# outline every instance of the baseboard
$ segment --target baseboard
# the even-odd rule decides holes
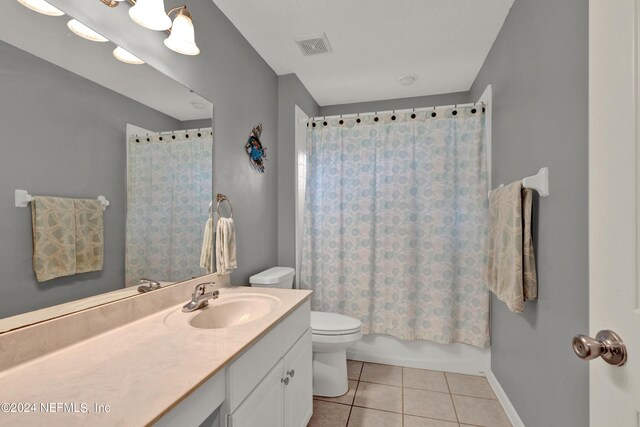
[[[491,370],[486,373],[486,377],[493,390],[504,409],[509,419],[514,427],[525,427],[525,425],[519,416],[504,390]]]

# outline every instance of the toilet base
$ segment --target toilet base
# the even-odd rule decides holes
[[[348,391],[347,369],[346,356],[346,349],[327,352],[313,352],[313,394],[317,396],[330,397],[335,397],[343,395]]]

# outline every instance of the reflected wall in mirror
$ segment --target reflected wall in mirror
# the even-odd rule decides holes
[[[130,65],[116,60],[112,53],[115,46],[109,42],[98,43],[76,36],[66,24],[73,18],[67,15],[51,17],[29,10],[16,1],[9,1],[3,9],[6,24],[0,28],[0,187],[0,332],[139,293],[137,286],[142,277],[169,284],[206,273],[200,266],[202,239],[212,197],[212,103],[147,65]],[[31,209],[16,208],[13,201],[15,189],[26,189],[31,195],[78,199],[93,199],[102,194],[111,202],[103,213],[103,254],[97,253],[103,267],[97,271],[66,275],[38,283],[34,272]],[[74,236],[64,236],[73,242],[83,235],[76,227]],[[46,247],[37,256],[52,256],[50,249]],[[38,224],[38,231],[51,224],[45,221]],[[49,230],[54,238],[59,237],[60,230]]]

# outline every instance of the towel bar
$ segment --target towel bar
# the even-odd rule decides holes
[[[526,177],[522,180],[522,186],[525,188],[529,188],[534,190],[538,192],[541,197],[545,197],[549,196],[549,167],[544,167],[539,170],[537,174],[532,176]],[[502,187],[504,185],[500,185],[498,188]]]
[[[25,190],[17,189],[15,191],[15,206],[23,208],[28,207],[29,203],[33,201],[34,197]],[[100,195],[96,198],[102,205],[104,211],[108,205],[109,206],[110,202],[106,198],[105,196]]]

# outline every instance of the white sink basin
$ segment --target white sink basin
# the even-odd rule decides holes
[[[275,310],[280,306],[280,300],[274,296],[252,293],[243,293],[241,294],[230,294],[226,295],[222,294],[219,298],[209,301],[209,305],[198,310],[192,313],[173,312],[165,319],[165,323],[169,326],[173,325],[177,326],[181,323],[188,323],[191,327],[201,329],[217,329],[230,328],[246,324],[257,320],[269,314]]]

